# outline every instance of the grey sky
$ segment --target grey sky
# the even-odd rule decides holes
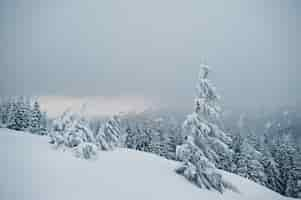
[[[233,1],[207,0],[154,0],[150,1],[138,0],[114,0],[110,1],[92,0],[83,1],[79,0],[0,0],[0,7],[0,89],[1,95],[14,95],[18,94],[54,96],[138,96],[165,105],[183,107],[191,105],[194,92],[194,87],[200,61],[204,60],[215,69],[212,78],[226,105],[233,106],[274,105],[297,104],[301,101],[300,54],[301,46],[300,37],[301,1],[265,0]]]

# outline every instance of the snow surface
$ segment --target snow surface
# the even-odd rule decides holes
[[[178,162],[170,161],[152,154],[125,149],[120,149],[110,152],[100,151],[96,160],[82,160],[74,157],[70,151],[54,150],[48,142],[48,138],[42,136],[32,135],[28,133],[13,131],[5,129],[0,129],[0,200],[64,200],[68,199],[77,200],[89,199],[124,200],[192,200],[196,199],[211,200],[280,200],[291,199],[283,197],[272,191],[253,182],[233,174],[222,172],[225,179],[235,185],[240,191],[240,193],[228,191],[222,194],[215,191],[209,191],[204,189],[200,189],[187,181],[183,176],[175,174],[174,170],[179,164]]]

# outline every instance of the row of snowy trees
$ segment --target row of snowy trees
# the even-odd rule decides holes
[[[176,156],[176,147],[182,143],[181,129],[179,125],[175,123],[173,119],[169,118],[166,119],[162,118],[157,118],[153,119],[149,118],[145,118],[139,115],[137,116],[130,116],[124,117],[123,121],[123,126],[126,134],[125,145],[127,148],[153,153],[166,158],[175,160]]]
[[[22,131],[28,131],[34,133],[34,134],[45,135],[47,134],[47,118],[46,113],[41,111],[38,101],[34,101],[30,98],[22,97],[14,97],[16,98],[3,99],[0,103],[0,123],[1,127],[6,127],[10,129]]]
[[[298,160],[301,161],[300,152],[296,147],[295,143],[290,139],[289,134],[285,134],[289,129],[274,132],[269,135],[263,133],[261,137],[257,137],[253,134],[230,134],[226,133],[218,126],[220,121],[220,108],[218,104],[219,97],[216,93],[215,88],[208,79],[209,67],[202,64],[197,87],[197,96],[195,100],[195,111],[184,121],[182,133],[184,137],[183,145],[177,147],[177,160],[183,161],[183,165],[176,172],[183,174],[186,178],[202,188],[212,188],[222,192],[225,187],[230,185],[225,183],[216,168],[222,169],[239,175],[245,177],[269,188],[284,195],[296,198],[301,189],[297,187],[301,176],[298,173]],[[239,123],[241,132],[243,123]]]
[[[220,126],[220,117],[221,109],[219,105],[219,98],[213,85],[208,78],[209,68],[206,64],[201,66],[197,87],[194,110],[192,114],[188,115],[183,124],[175,121],[172,117],[166,118],[155,118],[142,115],[127,115],[119,117],[115,116],[107,120],[98,120],[94,121],[88,120],[80,113],[65,112],[59,117],[53,120],[47,134],[47,119],[45,114],[41,112],[39,104],[23,97],[2,101],[0,105],[0,124],[5,127],[17,130],[24,130],[41,135],[49,135],[51,144],[58,148],[71,149],[79,158],[90,159],[96,157],[98,150],[112,150],[118,147],[128,148],[151,153],[173,160],[181,161],[181,165],[176,169],[177,173],[182,175],[191,182],[201,188],[211,189],[223,192],[225,188],[234,189],[236,188],[224,180],[218,169],[225,170],[247,178],[265,186],[286,196],[296,197],[298,177],[296,161],[300,152],[293,144],[287,135],[273,137],[264,133],[260,138],[252,134],[243,134],[243,120],[241,119],[239,124],[240,130],[238,134],[231,134],[224,132]]]
[[[284,118],[282,116],[281,120],[277,121],[267,118],[268,122],[265,124],[261,122],[262,126],[261,131],[253,130],[256,128],[245,122],[245,115],[241,115],[237,125],[238,131],[231,131],[234,132],[238,132],[238,134],[233,135],[233,142],[231,146],[234,151],[233,166],[232,172],[252,180],[265,186],[281,194],[292,197],[297,197],[301,190],[300,179],[301,181],[301,164],[300,162],[301,158],[300,151],[295,140],[291,139],[296,137],[291,132],[291,123],[289,123],[290,119]],[[264,120],[261,117],[260,120]]]
[[[234,152],[233,161],[233,167],[232,172],[247,178],[267,187],[283,195],[291,197],[297,197],[300,188],[298,188],[298,181],[300,177],[297,170],[298,165],[297,160],[300,159],[300,152],[288,135],[278,135],[278,137],[269,137],[265,134],[260,138],[254,135],[243,136],[239,134],[234,137],[232,147]]]
[[[295,173],[295,162],[296,152],[289,141],[282,138],[276,137],[277,139],[269,140],[270,136],[263,139],[259,139],[252,135],[238,134],[232,135],[223,131],[220,127],[220,117],[221,110],[219,106],[219,97],[216,93],[215,88],[208,79],[209,67],[202,64],[197,87],[197,96],[195,100],[195,107],[194,112],[187,117],[182,126],[177,123],[171,118],[158,118],[146,117],[143,115],[128,115],[120,117],[114,117],[105,121],[98,121],[91,126],[91,123],[79,114],[75,114],[70,112],[66,112],[60,117],[53,121],[50,137],[52,143],[58,147],[62,146],[74,149],[77,155],[88,159],[96,155],[97,150],[112,150],[117,147],[123,147],[156,154],[166,158],[180,161],[183,163],[176,171],[201,188],[213,189],[222,192],[231,185],[225,182],[217,169],[222,169],[234,173],[252,180],[284,195],[291,196],[296,196],[297,177]]]
[[[78,157],[81,157],[87,159],[94,158],[97,154],[97,150],[112,150],[117,147],[121,147],[124,145],[124,141],[119,118],[115,116],[108,120],[104,123],[100,124],[94,131],[89,122],[85,117],[78,113],[74,113],[69,111],[66,111],[59,117],[52,122],[52,127],[50,131],[50,143],[54,145],[58,148],[62,147],[65,148],[65,147],[73,149]]]

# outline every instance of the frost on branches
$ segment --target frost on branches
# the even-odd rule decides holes
[[[96,141],[99,146],[102,150],[113,150],[114,148],[123,146],[124,141],[122,132],[120,119],[116,116],[114,116],[103,125],[99,130],[96,136]]]
[[[66,147],[71,148],[74,152],[76,157],[87,159],[93,158],[97,156],[97,149],[106,150],[113,150],[115,147],[122,146],[123,142],[121,133],[121,129],[120,122],[119,118],[115,116],[100,127],[97,133],[93,133],[90,126],[88,121],[80,114],[76,114],[69,111],[66,111],[64,114],[53,122],[52,130],[50,134],[50,143],[55,145],[57,147]]]
[[[82,143],[75,148],[75,156],[81,158],[85,159],[89,159],[96,158],[97,154],[97,150],[98,150],[96,145],[92,143],[86,142],[84,142]]]
[[[204,156],[217,167],[223,169],[228,170],[227,167],[229,164],[232,153],[228,146],[231,142],[231,138],[224,132],[215,124],[219,119],[220,107],[218,104],[219,97],[216,93],[215,89],[211,83],[208,79],[209,67],[206,65],[201,65],[201,71],[199,77],[197,88],[197,96],[195,100],[195,111],[190,115],[187,118],[183,125],[184,134],[193,136],[195,145],[196,144]]]
[[[215,167],[226,169],[231,161],[232,153],[228,146],[231,142],[231,139],[216,125],[213,123],[218,121],[220,110],[218,103],[219,96],[217,95],[214,87],[208,79],[209,69],[208,65],[201,65],[201,69],[197,87],[197,96],[195,100],[195,111],[190,115],[187,118],[183,125],[184,133],[186,136],[186,143],[177,148],[177,158],[182,161],[184,161],[184,165],[177,170],[177,172],[182,174],[187,178],[195,183],[200,187],[210,189],[212,188],[222,192],[223,188],[222,179],[221,175],[217,171]]]
[[[223,184],[222,177],[218,172],[214,165],[207,159],[199,148],[195,145],[191,136],[188,136],[184,144],[177,147],[176,155],[178,160],[182,161],[183,165],[176,169],[176,172],[183,175],[187,179],[201,188],[214,189],[220,192],[223,192],[224,188]]]
[[[264,157],[261,152],[258,152],[254,147],[247,143],[246,139],[241,137],[242,136],[238,135],[232,140],[234,141],[233,146],[234,153],[233,158],[233,164],[235,165],[233,169],[232,170],[234,173],[244,177],[265,186],[267,182],[267,177],[265,173],[265,169],[263,164],[261,163],[263,162],[262,158]]]
[[[59,146],[63,145],[71,148],[79,146],[82,143],[86,142],[93,143],[95,142],[93,134],[86,120],[78,115],[70,112],[65,112],[60,118],[56,119],[53,123],[53,127],[51,133],[50,132],[51,143],[57,145],[55,146]]]

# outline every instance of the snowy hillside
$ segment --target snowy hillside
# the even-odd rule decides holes
[[[97,160],[83,160],[73,157],[70,152],[52,149],[48,142],[48,138],[0,128],[0,200],[61,200],[70,199],[74,200],[81,199],[97,199],[118,200],[123,199],[136,200],[161,200],[166,200],[170,199],[177,200],[191,200],[195,199],[218,200],[279,200],[290,199],[281,196],[274,192],[253,182],[233,174],[222,172],[225,179],[234,184],[240,191],[240,193],[235,193],[227,190],[223,195],[215,191],[202,190],[188,182],[185,178],[175,173],[174,169],[180,164],[173,161],[169,161],[155,155],[124,149],[119,149],[112,152],[99,152]]]

